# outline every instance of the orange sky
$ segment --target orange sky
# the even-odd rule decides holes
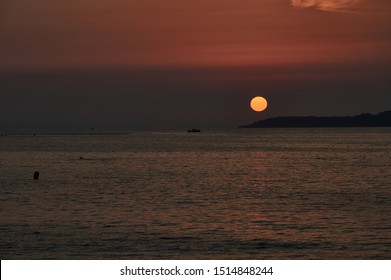
[[[360,1],[354,0],[291,0],[204,0],[194,1],[172,0],[59,0],[55,1],[45,0],[28,1],[24,0],[1,0],[1,8],[0,33],[2,40],[0,47],[0,68],[61,68],[134,66],[159,65],[180,66],[259,65],[280,64],[369,61],[389,60],[391,47],[390,26],[391,1],[385,0]]]
[[[365,112],[374,113],[391,108],[391,0],[117,0],[0,0],[0,83],[2,87],[0,94],[0,128],[68,127],[108,127],[145,128],[234,127],[268,117],[284,115],[350,115]],[[266,97],[269,105],[265,112],[255,114],[248,105],[252,97],[258,95]]]

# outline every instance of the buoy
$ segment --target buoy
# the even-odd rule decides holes
[[[39,178],[39,173],[40,172],[36,171],[34,172],[34,176],[33,176],[35,180],[38,180]]]

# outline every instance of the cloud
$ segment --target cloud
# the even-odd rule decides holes
[[[340,12],[352,12],[357,4],[364,1],[365,0],[291,0],[291,2],[294,7],[305,8],[310,8],[310,7],[325,11]]]

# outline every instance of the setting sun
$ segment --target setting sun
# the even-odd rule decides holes
[[[260,96],[257,96],[252,99],[250,103],[250,107],[255,111],[257,112],[261,112],[265,110],[267,108],[268,104],[266,99]]]

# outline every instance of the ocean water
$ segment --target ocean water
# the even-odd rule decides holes
[[[104,134],[4,135],[0,137],[0,259],[391,259],[391,128],[302,128],[298,129],[238,129],[230,131],[204,131],[200,133],[189,133],[181,131],[153,132],[133,132],[129,134]],[[40,171],[40,180],[33,180],[33,172]]]

